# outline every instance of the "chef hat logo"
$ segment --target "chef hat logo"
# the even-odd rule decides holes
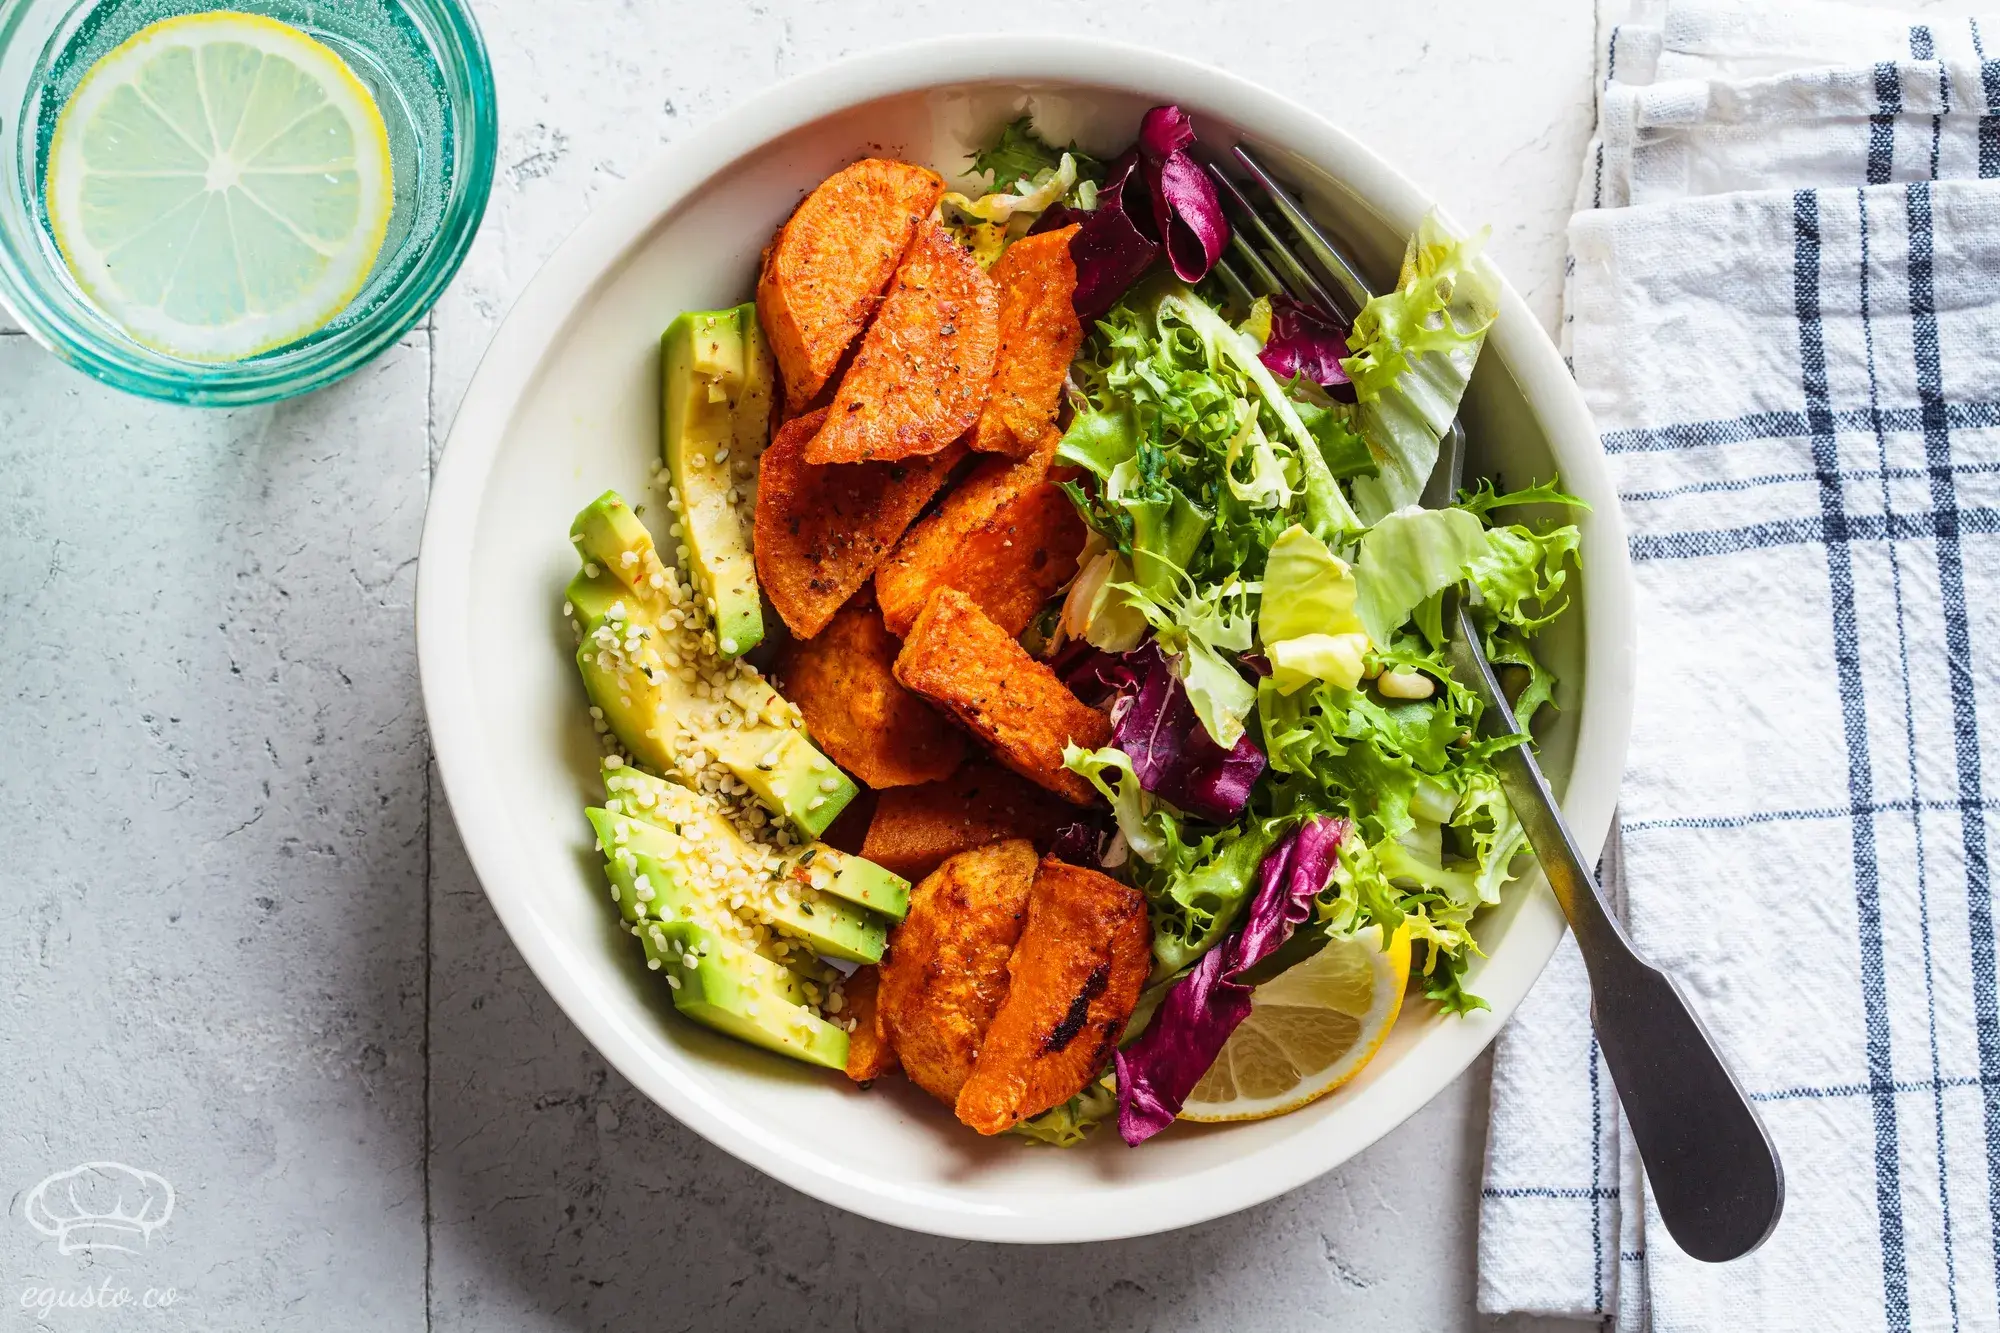
[[[149,1244],[151,1234],[166,1223],[174,1211],[174,1192],[170,1184],[157,1174],[115,1162],[90,1162],[59,1172],[42,1181],[28,1194],[23,1210],[28,1223],[38,1231],[57,1240],[61,1254],[114,1250],[135,1253]]]

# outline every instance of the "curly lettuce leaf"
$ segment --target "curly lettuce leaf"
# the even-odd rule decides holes
[[[1107,746],[1091,752],[1072,743],[1065,746],[1064,761],[1067,768],[1085,778],[1110,804],[1118,826],[1133,854],[1147,862],[1159,862],[1169,849],[1169,828],[1177,832],[1172,818],[1144,788],[1133,768],[1132,761],[1123,751]]]
[[[1138,450],[1137,424],[1130,403],[1120,403],[1113,407],[1078,412],[1057,447],[1057,462],[1085,468],[1101,481],[1108,480],[1115,468],[1135,458]]]
[[[1552,623],[1566,607],[1567,599],[1559,596],[1567,581],[1564,561],[1574,557],[1580,544],[1580,531],[1572,524],[1538,534],[1523,526],[1492,527],[1487,533],[1485,550],[1473,556],[1465,570],[1479,592],[1479,599],[1501,622],[1528,633]]]
[[[1378,924],[1385,932],[1406,928],[1417,951],[1421,991],[1447,1013],[1464,1014],[1488,1007],[1483,1000],[1463,990],[1463,976],[1472,959],[1480,954],[1468,928],[1474,911],[1463,899],[1476,896],[1462,875],[1457,877],[1459,893],[1441,891],[1422,884],[1410,872],[1410,864],[1423,859],[1397,840],[1368,843],[1351,837],[1342,844],[1329,886],[1317,902],[1318,919],[1328,930],[1343,933]]]
[[[942,195],[941,203],[973,219],[992,224],[1008,224],[1019,215],[1031,219],[1071,194],[1077,183],[1078,174],[1075,159],[1065,152],[1054,168],[1036,172],[1032,178],[1024,177],[1011,183],[1011,188],[1000,188],[973,199],[955,190]]]
[[[1406,631],[1372,654],[1379,665],[1421,672],[1440,683],[1436,694],[1425,700],[1391,700],[1368,689],[1344,689],[1322,682],[1286,697],[1272,679],[1260,685],[1259,714],[1271,770],[1273,809],[1332,813],[1353,820],[1358,834],[1342,845],[1340,866],[1318,910],[1330,929],[1343,932],[1379,924],[1387,932],[1406,925],[1421,948],[1426,991],[1457,1012],[1480,1005],[1460,984],[1465,968],[1478,952],[1469,929],[1473,917],[1510,879],[1525,836],[1501,794],[1491,760],[1498,749],[1519,739],[1475,740],[1483,707],[1476,696],[1452,680],[1441,649]]]
[[[1256,870],[1277,837],[1276,826],[1252,821],[1248,826],[1226,832],[1204,846],[1213,848],[1198,861],[1146,886],[1151,906],[1155,979],[1170,978],[1209,951],[1234,926],[1248,900]]]
[[[1226,448],[1222,469],[1222,474],[1232,496],[1251,508],[1283,510],[1289,506],[1294,492],[1285,466],[1286,458],[1263,431],[1256,410],[1244,402],[1239,411],[1240,426]],[[1248,474],[1243,476],[1238,464],[1248,460]]]
[[[1105,165],[1072,143],[1065,149],[1052,145],[1035,130],[1031,116],[1024,115],[1004,126],[995,142],[972,157],[972,173],[989,177],[996,191],[1024,181],[1032,181],[1040,172],[1058,170],[1065,155],[1072,159],[1078,179],[1100,182],[1104,179]]]
[[[1253,587],[1235,578],[1205,588],[1181,574],[1177,589],[1163,590],[1140,583],[1116,585],[1147,620],[1161,649],[1174,658],[1174,671],[1184,685],[1193,708],[1213,743],[1226,750],[1235,746],[1243,734],[1245,720],[1255,704],[1255,691],[1228,655],[1246,653],[1253,641],[1253,622],[1247,606]]]
[[[1322,458],[1331,476],[1340,480],[1379,475],[1379,467],[1365,440],[1354,428],[1354,409],[1338,403],[1314,401],[1316,396],[1295,382],[1293,388],[1295,407],[1302,422],[1318,444]]]
[[[1469,857],[1477,866],[1473,889],[1481,904],[1498,903],[1502,887],[1513,878],[1513,863],[1526,844],[1526,832],[1502,791],[1496,776],[1486,770],[1469,774],[1450,827],[1458,830]]]
[[[1537,658],[1522,635],[1517,631],[1504,627],[1486,635],[1487,658],[1495,667],[1514,666],[1526,672],[1526,682],[1512,700],[1512,709],[1523,727],[1530,726],[1538,711],[1544,704],[1552,706],[1556,678]]]
[[[1580,530],[1573,525],[1554,526],[1540,532],[1524,525],[1493,525],[1488,531],[1487,548],[1467,569],[1475,590],[1468,608],[1483,637],[1486,654],[1494,666],[1518,669],[1502,676],[1513,695],[1513,709],[1524,726],[1529,726],[1543,705],[1552,705],[1555,679],[1531,649],[1527,636],[1555,620],[1567,606],[1566,588],[1570,569],[1579,566]],[[1526,505],[1556,505],[1586,509],[1585,503],[1565,493],[1555,480],[1504,494],[1485,481],[1461,495],[1458,507],[1491,523],[1495,510]]]
[[[1353,353],[1343,364],[1358,397],[1357,425],[1379,467],[1378,476],[1353,481],[1354,509],[1370,524],[1418,500],[1435,464],[1439,441],[1454,419],[1490,325],[1497,316],[1501,286],[1497,273],[1481,253],[1487,233],[1465,239],[1451,234],[1433,212],[1425,217],[1409,243],[1396,289],[1372,299],[1357,317],[1348,342]]]
[[[1478,479],[1473,489],[1460,493],[1455,506],[1486,519],[1495,509],[1533,505],[1560,505],[1589,511],[1590,507],[1586,502],[1562,490],[1559,478],[1552,478],[1548,483],[1535,483],[1524,489],[1504,493],[1498,492],[1491,479]]]
[[[1119,1107],[1114,1077],[1108,1073],[1060,1105],[1016,1124],[1010,1132],[1040,1143],[1059,1148],[1073,1147],[1083,1142],[1096,1125],[1111,1118]]]
[[[1256,357],[1256,341],[1230,326],[1211,306],[1179,284],[1162,276],[1136,289],[1097,319],[1070,375],[1076,416],[1058,457],[1091,473],[1098,483],[1071,483],[1086,520],[1114,546],[1131,550],[1130,500],[1169,499],[1168,485],[1214,518],[1185,572],[1198,582],[1258,577],[1267,547],[1285,527],[1301,521],[1325,537],[1359,530],[1334,474],[1371,465],[1331,402],[1315,385],[1280,386]]]
[[[1209,530],[1214,517],[1171,484],[1162,484],[1144,498],[1124,498],[1116,500],[1132,517],[1131,558],[1137,584],[1149,595],[1160,602],[1172,599],[1178,586],[1185,581],[1187,568]],[[1116,489],[1119,478],[1115,472],[1111,483]]]
[[[1293,401],[1262,361],[1259,346],[1190,290],[1179,286],[1167,289],[1158,299],[1159,318],[1179,321],[1222,356],[1255,391],[1263,406],[1276,417],[1301,461],[1308,523],[1324,537],[1360,529],[1361,523],[1329,471],[1314,438],[1306,428]]]

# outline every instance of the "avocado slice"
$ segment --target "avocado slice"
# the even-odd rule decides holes
[[[608,809],[590,808],[585,810],[606,860],[605,867],[623,918],[629,924],[643,924],[649,920],[681,919],[701,922],[711,929],[727,932],[733,918],[727,906],[695,892],[687,877],[652,875],[639,867],[638,848],[628,846],[622,817]]]
[[[878,912],[896,923],[903,920],[909,909],[910,882],[871,861],[839,851],[823,843],[816,843],[786,857],[787,872],[825,893]]]
[[[744,341],[744,387],[737,397],[732,416],[736,442],[731,452],[743,451],[744,467],[738,470],[749,479],[749,511],[753,516],[757,473],[756,464],[770,439],[778,382],[775,362],[760,324],[755,303],[750,302],[737,307]]]
[[[847,1034],[806,1007],[813,998],[806,977],[790,966],[731,941],[717,926],[728,912],[691,891],[689,877],[676,874],[648,853],[632,849],[631,830],[640,827],[604,809],[587,810],[607,853],[606,869],[626,920],[632,922],[651,968],[669,981],[677,1010],[709,1027],[807,1062],[845,1067]]]
[[[907,916],[910,887],[909,881],[872,862],[818,842],[782,856],[783,874],[833,896],[879,912],[895,923]],[[602,771],[607,797],[607,808],[630,818],[645,820],[676,831],[705,798],[681,786],[616,761],[607,761]]]
[[[651,970],[677,975],[688,970],[687,955],[695,952],[702,960],[711,960],[734,971],[746,984],[768,992],[785,1003],[804,1006],[810,1003],[805,979],[799,973],[734,943],[700,923],[684,919],[643,923],[637,933]]]
[[[588,692],[628,754],[659,772],[681,772],[684,757],[712,758],[810,839],[821,834],[859,791],[806,737],[799,713],[748,663],[719,659],[685,618],[693,609],[676,573],[662,566],[649,533],[616,492],[607,492],[580,513],[571,531],[585,565],[566,591],[570,611],[585,636],[576,656]],[[726,679],[718,695],[709,683],[718,673]]]
[[[586,564],[599,563],[625,593],[635,595],[646,606],[667,602],[664,586],[652,584],[651,576],[656,573],[664,575],[650,531],[616,491],[607,491],[579,513],[572,525],[570,537]]]
[[[759,940],[748,917],[739,918],[724,900],[695,891],[695,877],[670,872],[650,856],[622,841],[621,822],[616,810],[586,809],[606,858],[604,868],[622,917],[644,943],[647,929],[664,921],[691,922],[802,982],[824,985],[831,975],[828,965],[817,959],[812,942],[769,931]],[[801,990],[796,998],[803,1002],[808,997]]]
[[[844,1071],[848,1055],[849,1035],[765,982],[740,952],[692,922],[670,922],[649,928],[646,934],[662,937],[657,947],[647,938],[649,958],[657,957],[670,981],[675,1009],[696,1021],[731,1036],[811,1064]],[[689,955],[697,960],[692,969],[685,966]]]
[[[674,319],[662,336],[663,455],[674,489],[688,566],[702,595],[708,599],[719,648],[725,656],[738,656],[762,641],[765,630],[752,549],[756,463],[768,439],[774,367],[752,304],[726,310],[687,312]]]
[[[665,894],[671,902],[708,902],[711,895],[704,892],[703,873],[688,852],[699,846],[706,861],[725,856],[746,868],[750,861],[748,851],[724,819],[708,819],[698,835],[684,836],[658,824],[602,812],[606,821],[599,826],[599,836],[609,858],[621,852],[629,857],[627,867],[635,876],[644,874],[656,895]],[[804,887],[801,891],[781,897],[765,892],[757,900],[758,915],[823,956],[864,963],[878,962],[886,947],[888,922],[879,914]]]
[[[674,831],[696,810],[719,815],[720,811],[712,801],[686,786],[643,771],[615,757],[607,757],[601,768],[601,776],[606,792],[606,808],[614,813],[654,823]]]

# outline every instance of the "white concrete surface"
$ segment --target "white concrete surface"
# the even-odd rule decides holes
[[[551,1330],[756,1327],[1472,1330],[1474,1218],[1487,1089],[1483,1066],[1343,1171],[1255,1212],[1171,1236],[1082,1249],[1008,1249],[914,1237],[846,1216],[767,1181],[680,1129],[609,1072],[528,975],[474,883],[429,770],[410,634],[410,598],[427,471],[486,340],[534,269],[602,193],[660,149],[772,81],[856,51],[933,33],[999,28],[1098,32],[1179,51],[1260,80],[1342,122],[1431,187],[1459,217],[1493,222],[1494,252],[1545,322],[1556,317],[1563,222],[1590,116],[1592,14],[1587,0],[1379,4],[1025,0],[1002,9],[943,2],[479,0],[501,93],[502,161],[487,222],[469,263],[427,327],[349,383],[291,406],[221,414],[174,411],[119,397],[61,368],[21,335],[0,332],[0,884],[0,1197],[0,1294],[16,1327],[33,1327],[39,1300],[128,1292],[123,1309],[51,1311],[51,1328]],[[49,1173],[103,1158],[158,1172],[175,1190],[175,1213],[131,1253],[66,1254],[22,1217],[31,1191]]]

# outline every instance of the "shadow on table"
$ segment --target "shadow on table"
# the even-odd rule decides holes
[[[1329,1177],[1243,1214],[1164,1236],[1067,1248],[1004,1246],[920,1236],[847,1214],[774,1182],[681,1127],[609,1068],[541,989],[493,916],[446,818],[434,832],[431,1147],[433,1326],[439,1330],[537,1328],[931,1328],[947,1323],[956,1331],[1031,1327],[1150,1328],[1320,1327],[1337,1314],[1344,1329],[1473,1329],[1471,1241],[1486,1088],[1483,1066],[1396,1133]]]

